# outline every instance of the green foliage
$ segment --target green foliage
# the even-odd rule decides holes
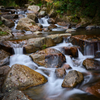
[[[47,46],[45,43],[42,47],[42,49],[45,49]]]
[[[2,31],[0,31],[0,36],[7,35],[9,33]]]
[[[1,20],[0,22],[0,26],[3,24]]]

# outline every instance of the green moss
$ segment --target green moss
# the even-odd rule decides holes
[[[0,36],[3,36],[9,34],[7,32],[1,31],[0,32]]]
[[[0,22],[0,26],[3,24],[1,20]]]
[[[44,44],[42,47],[42,49],[46,49],[47,45]]]

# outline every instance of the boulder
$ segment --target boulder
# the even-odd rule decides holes
[[[48,12],[49,17],[54,17],[55,18],[57,14],[55,10],[53,9],[51,9],[49,13]]]
[[[57,24],[61,26],[65,26],[70,25],[68,23],[64,22],[57,22]]]
[[[1,91],[3,83],[6,77],[6,76],[10,70],[10,67],[8,66],[4,66],[0,67],[0,91]]]
[[[46,11],[41,10],[38,14],[39,17],[43,17],[46,16]]]
[[[56,75],[56,77],[61,78],[63,78],[66,74],[66,73],[65,69],[61,68],[57,68],[55,71]]]
[[[69,33],[65,34],[58,34],[48,35],[47,37],[52,39],[53,40],[55,44],[61,43],[63,40],[63,38],[66,38],[72,34],[67,34]]]
[[[35,12],[33,13],[37,13],[40,9],[40,7],[35,5],[30,5],[29,7],[28,5],[28,10],[31,10]]]
[[[62,87],[66,88],[70,87],[70,88],[74,87],[79,83],[83,81],[83,77],[82,73],[78,72],[79,71],[71,70],[73,71],[68,71],[70,72],[66,75],[62,84]]]
[[[62,53],[55,49],[51,48],[48,48],[37,52],[30,55],[33,61],[38,64],[38,65],[43,66],[47,68],[56,68],[61,67],[64,62],[66,61],[65,58],[65,57]]]
[[[83,66],[88,70],[96,70],[100,69],[100,61],[98,61],[92,58],[88,58],[83,61]]]
[[[83,86],[82,90],[91,94],[94,95],[100,99],[100,78],[98,81],[91,83],[91,86],[90,84],[84,88]]]
[[[8,27],[10,28],[14,26],[14,24],[15,26],[14,21],[6,19],[7,18],[1,17],[2,22]]]
[[[33,53],[37,51],[38,50],[44,49],[51,46],[54,46],[55,44],[52,39],[43,37],[39,38],[32,38],[27,41],[27,46],[25,46],[26,53]]]
[[[77,30],[73,29],[67,29],[66,32],[71,33],[71,32],[75,32]]]
[[[51,30],[54,28],[56,28],[58,27],[54,24],[50,24],[52,25],[48,26],[48,29]]]
[[[100,51],[96,51],[95,56],[95,58],[100,58]]]
[[[15,90],[11,92],[6,94],[5,95],[2,100],[33,100],[30,98],[21,91],[19,90]]]
[[[18,14],[12,14],[8,15],[4,15],[1,17],[4,17],[6,19],[14,19],[18,18]]]
[[[78,48],[80,47],[72,46],[74,47],[71,46],[69,47],[63,47],[61,48],[61,52],[62,52],[66,55],[71,55],[73,57],[78,57]]]
[[[9,63],[10,53],[7,52],[1,49],[0,50],[0,66],[2,66]]]
[[[8,92],[12,91],[16,89],[24,90],[32,86],[35,86],[43,84],[47,82],[47,80],[44,76],[37,72],[24,65],[22,65],[16,64],[12,66],[11,69],[8,74],[6,78],[2,87],[2,91],[4,92]]]
[[[89,25],[86,27],[86,31],[87,30],[95,29],[97,27],[94,25]]]
[[[33,20],[33,21],[37,22],[38,18],[37,18],[36,14],[32,13],[27,13],[27,16],[28,18]]]
[[[55,19],[51,18],[49,18],[48,21],[49,24],[55,24],[56,23]]]
[[[37,25],[36,25],[35,21],[31,20],[33,19],[25,18],[21,18],[19,21],[17,26],[16,29],[21,30],[32,31],[36,31],[40,30],[40,27]]]

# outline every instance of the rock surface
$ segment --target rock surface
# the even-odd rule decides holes
[[[96,70],[100,69],[100,61],[98,61],[94,59],[90,58],[88,58],[83,61],[83,66],[88,70]]]
[[[78,83],[82,82],[83,78],[83,77],[82,73],[81,73],[77,71],[73,70],[71,71],[66,75],[62,84],[62,87],[66,88],[71,87],[75,87]]]
[[[43,84],[47,82],[47,80],[44,76],[37,72],[24,65],[23,65],[16,64],[12,66],[11,69],[8,74],[4,82],[2,89],[3,92],[8,92],[12,91],[16,89],[20,89],[23,90],[28,88],[32,86],[35,86]]]
[[[25,95],[22,91],[16,90],[14,91],[13,91],[9,93],[8,93],[4,96],[2,100],[32,100],[32,99]]]
[[[9,61],[10,53],[7,52],[1,49],[0,52],[0,66],[4,65],[8,63],[9,63]]]
[[[65,57],[62,53],[55,49],[51,48],[48,48],[37,52],[30,55],[33,61],[39,65],[42,66],[49,68],[57,68],[62,66],[62,65],[65,61]]]

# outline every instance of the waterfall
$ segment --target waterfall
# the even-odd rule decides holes
[[[41,25],[43,25],[43,27],[48,27],[50,24],[48,22],[49,17],[45,16],[46,17],[40,18],[38,20]]]

